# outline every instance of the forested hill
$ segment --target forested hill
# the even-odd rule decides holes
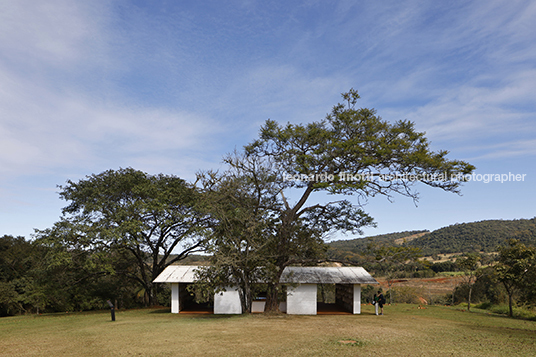
[[[478,251],[491,252],[496,251],[499,245],[504,245],[508,239],[513,238],[518,239],[525,244],[536,245],[536,217],[531,219],[507,220],[491,220],[451,225],[431,232],[425,231],[408,231],[348,240],[342,240],[329,243],[328,257],[332,259],[345,260],[356,260],[360,254],[366,253],[367,247],[371,242],[377,245],[398,245],[403,244],[421,248],[424,255],[471,252]]]
[[[536,217],[531,219],[507,220],[491,220],[453,225],[436,230],[430,233],[405,244],[421,248],[424,254],[428,255],[436,253],[451,253],[480,251],[489,252],[496,251],[499,245],[504,245],[507,240],[511,238],[517,239],[526,244],[536,245]]]
[[[328,243],[329,249],[327,254],[330,259],[350,261],[354,261],[358,258],[360,254],[366,253],[368,245],[372,243],[379,245],[393,245],[402,243],[423,235],[424,234],[429,233],[429,231],[408,231],[404,232],[400,232],[353,239],[335,241]]]

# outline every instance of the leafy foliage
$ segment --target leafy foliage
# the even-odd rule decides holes
[[[362,208],[362,203],[372,197],[379,195],[389,197],[398,194],[418,200],[418,192],[412,188],[418,182],[450,192],[459,193],[460,181],[451,178],[457,175],[470,173],[475,168],[466,162],[447,159],[447,151],[432,152],[429,148],[429,144],[423,133],[415,131],[413,123],[404,120],[391,124],[377,116],[375,110],[355,107],[359,96],[355,89],[341,95],[345,102],[336,105],[324,120],[303,125],[280,125],[272,120],[267,120],[260,133],[259,138],[245,147],[243,154],[237,154],[226,162],[232,167],[247,176],[265,177],[271,182],[274,189],[267,191],[270,215],[273,219],[274,235],[272,250],[274,272],[267,304],[269,309],[277,309],[277,297],[279,290],[279,278],[284,268],[291,264],[298,264],[309,257],[297,255],[303,242],[318,240],[329,232],[338,231],[361,233],[360,228],[374,224],[372,219]],[[314,196],[319,193],[337,196],[333,201],[321,203]],[[351,202],[347,196],[357,196],[357,202]],[[443,179],[435,180],[440,175]]]
[[[363,265],[367,260],[365,256],[369,253],[369,249],[371,245],[380,246],[395,246],[399,245],[395,241],[404,240],[404,239],[417,235],[428,233],[429,232],[424,230],[422,231],[409,231],[392,233],[361,238],[334,241],[327,243],[328,247],[327,255],[329,259],[346,263],[352,265]]]
[[[58,244],[46,244],[41,240],[30,242],[21,237],[4,236],[0,238],[0,269],[2,273],[0,277],[0,316],[30,312],[71,311],[101,309],[108,298],[117,301],[123,307],[137,306],[135,283],[127,278],[126,270],[130,270],[135,264],[131,261],[126,261],[120,257],[114,256],[110,257],[111,266],[107,265],[99,259],[95,259],[91,251],[68,247]]]
[[[508,242],[508,246],[503,246],[499,248],[499,256],[498,263],[495,267],[497,275],[497,280],[503,284],[508,295],[509,299],[509,308],[510,316],[513,316],[513,297],[516,292],[525,290],[531,293],[534,289],[534,278],[536,274],[536,247],[528,247],[517,240],[513,239]]]
[[[496,251],[497,247],[512,238],[517,239],[522,243],[536,245],[536,218],[531,219],[507,220],[489,220],[469,223],[457,224],[442,228],[407,243],[410,246],[418,247],[422,249],[424,254],[428,255],[441,253],[445,254],[449,253],[470,252],[480,251],[487,252],[492,252]]]
[[[254,293],[254,282],[268,280],[267,274],[271,271],[272,253],[269,248],[273,244],[274,230],[277,223],[270,210],[278,206],[274,183],[267,175],[271,175],[270,171],[262,168],[254,158],[239,157],[236,155],[225,158],[231,168],[222,174],[211,171],[197,174],[203,197],[203,207],[211,219],[210,229],[207,236],[207,251],[210,255],[209,259],[210,265],[201,267],[197,272],[198,282],[190,287],[198,296],[208,296],[232,286],[238,288],[243,312],[250,312]]]
[[[0,316],[18,313],[26,310],[27,306],[25,303],[26,298],[25,294],[30,287],[30,281],[29,274],[35,259],[34,251],[34,247],[22,237],[15,237],[4,235],[0,240]]]
[[[363,262],[362,255],[366,252],[367,246],[371,243],[378,245],[397,245],[396,240],[401,244],[422,249],[423,255],[429,255],[474,252],[480,251],[489,253],[497,251],[497,247],[503,245],[510,239],[516,239],[525,244],[536,245],[536,218],[530,219],[504,220],[490,220],[452,225],[438,229],[432,232],[424,231],[415,231],[401,232],[375,236],[329,242],[328,255],[330,259],[350,262],[355,265]],[[437,266],[437,271],[455,271],[456,269],[445,270],[446,267]],[[405,238],[409,238],[416,235],[420,237],[403,242]],[[452,265],[448,262],[443,265]]]
[[[102,266],[110,272],[114,271],[110,254],[130,260],[134,258],[136,270],[125,271],[127,277],[135,280],[145,292],[148,304],[153,305],[157,303],[157,296],[153,280],[162,272],[165,267],[201,249],[200,231],[206,219],[196,211],[195,205],[199,196],[195,189],[176,176],[162,174],[154,176],[129,168],[115,171],[111,170],[89,176],[85,179],[78,182],[68,181],[66,186],[60,186],[60,197],[70,203],[63,209],[64,218],[51,229],[39,232],[39,238],[44,244],[57,245],[70,248],[63,255],[68,254],[73,250],[90,253],[90,259],[86,263],[108,263]],[[176,250],[181,250],[177,255],[170,256]]]

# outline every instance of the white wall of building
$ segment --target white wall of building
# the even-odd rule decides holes
[[[353,289],[353,314],[360,314],[361,312],[361,285],[359,284],[354,284]]]
[[[241,314],[242,310],[238,290],[235,288],[227,287],[225,292],[221,292],[214,295],[214,314]]]
[[[287,307],[286,305],[287,314],[310,315],[316,315],[317,311],[317,284],[302,284],[296,287],[287,286],[287,290]]]
[[[179,313],[179,283],[172,283],[171,286],[171,313]]]

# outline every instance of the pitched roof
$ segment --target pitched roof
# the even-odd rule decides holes
[[[195,282],[195,269],[199,268],[197,266],[170,265],[163,270],[157,277],[153,282],[158,283],[191,283]]]
[[[282,283],[321,284],[379,284],[363,267],[287,267],[283,272],[280,282]]]
[[[320,283],[327,284],[379,284],[363,267],[287,267],[283,272],[280,283],[316,284]],[[153,281],[157,283],[193,283],[195,280],[195,270],[199,266],[192,266],[172,265],[165,268],[163,272]]]

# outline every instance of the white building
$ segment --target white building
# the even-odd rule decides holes
[[[154,281],[156,283],[171,283],[171,313],[178,313],[183,310],[188,303],[193,301],[193,298],[187,290],[188,285],[195,282],[195,271],[199,266],[193,266],[171,265],[166,268]],[[239,295],[237,289],[229,288],[224,292],[215,294],[213,312],[216,314],[241,314],[242,312]]]
[[[354,314],[361,314],[361,284],[379,284],[363,267],[287,267],[283,272],[280,283],[287,284],[287,314],[300,314],[313,315],[317,314],[317,284],[334,284],[336,304],[345,310]]]
[[[361,284],[379,284],[372,276],[361,267],[286,267],[281,278],[281,283],[287,285],[287,301],[281,305],[281,310],[289,314],[298,314],[313,315],[317,314],[317,284],[335,284],[336,305],[351,313],[356,314],[361,313]],[[192,298],[186,289],[188,285],[195,282],[195,270],[198,266],[187,266],[173,265],[166,268],[153,282],[171,284],[171,313],[178,313],[183,310],[186,305]],[[215,294],[213,310],[214,314],[238,314],[242,313],[238,291],[234,288],[229,288],[224,292]],[[252,308],[253,312],[263,312],[264,303],[255,302]]]

